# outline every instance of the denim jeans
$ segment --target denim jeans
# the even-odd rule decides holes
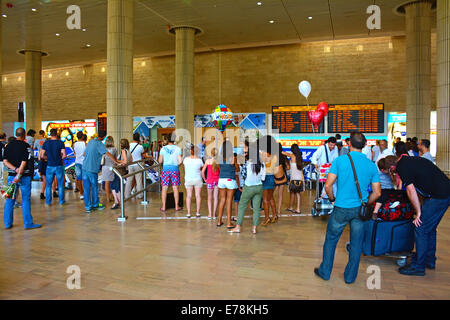
[[[23,176],[19,182],[18,185],[20,189],[21,193],[22,201],[22,212],[25,229],[33,224],[33,218],[31,214],[31,200],[30,202],[31,194],[31,176]],[[4,210],[4,223],[6,228],[12,226],[13,222],[13,213],[14,207],[16,200],[14,199],[6,199]],[[8,179],[8,185],[15,179],[11,175]]]
[[[323,248],[323,259],[319,269],[319,273],[324,279],[329,280],[332,271],[336,246],[346,225],[350,223],[350,248],[348,264],[347,264],[344,275],[345,281],[351,283],[355,281],[358,273],[360,258],[362,251],[362,246],[364,235],[364,222],[359,217],[359,207],[353,208],[345,208],[335,207],[328,222],[325,242]]]
[[[421,218],[422,224],[418,227],[415,228],[415,237],[416,255],[411,264],[417,269],[424,271],[426,264],[435,264],[436,258],[436,242],[437,234],[436,230],[439,223],[450,205],[450,197],[443,199],[426,199],[423,203],[421,210]]]
[[[55,175],[57,180],[58,185],[58,189],[59,201],[62,205],[65,201],[64,190],[65,182],[65,178],[64,167],[62,166],[47,166],[46,173],[46,182],[47,180],[45,192],[46,192],[46,204],[49,205],[52,203],[52,185],[54,177]]]
[[[85,206],[86,210],[91,210],[92,208],[96,208],[99,206],[98,187],[98,173],[89,172],[84,170],[83,171],[82,173],[83,175],[84,198]]]

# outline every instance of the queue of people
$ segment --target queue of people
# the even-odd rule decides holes
[[[322,263],[313,272],[326,281],[331,275],[336,245],[346,225],[350,224],[350,240],[349,259],[344,276],[347,284],[353,283],[357,277],[362,244],[364,223],[358,215],[361,201],[374,206],[373,217],[386,199],[386,190],[404,189],[415,210],[414,216],[416,252],[411,263],[399,269],[400,274],[425,276],[425,269],[434,269],[436,264],[436,228],[450,205],[450,180],[434,163],[429,151],[430,140],[414,138],[407,142],[396,141],[393,152],[388,147],[387,140],[381,140],[367,152],[367,142],[363,134],[354,132],[343,144],[339,137],[331,137],[313,154],[311,162],[317,168],[329,164],[329,170],[323,192],[333,204],[334,208],[328,223],[324,245]],[[209,148],[205,140],[198,146],[191,145],[188,156],[183,158],[183,152],[175,143],[175,136],[171,135],[165,146],[158,151],[158,160],[161,165],[162,205],[159,211],[166,213],[168,190],[172,186],[176,212],[182,210],[179,187],[181,183],[180,165],[184,166],[184,184],[186,191],[187,219],[193,216],[192,205],[194,198],[196,206],[195,217],[201,217],[202,189],[205,183],[207,188],[208,220],[216,219],[217,228],[223,227],[226,213],[226,228],[231,233],[242,232],[244,214],[249,205],[253,211],[252,233],[256,235],[262,210],[264,214],[263,228],[277,222],[281,213],[283,192],[286,185],[290,195],[288,211],[299,214],[302,206],[300,193],[305,190],[305,178],[303,174],[303,155],[297,144],[293,144],[288,153],[269,135],[252,142],[245,142],[243,155],[237,155],[231,142],[226,140],[222,145]],[[45,132],[41,131],[37,140],[35,131],[17,128],[14,139],[9,139],[7,144],[5,134],[0,135],[0,149],[3,179],[7,170],[7,183],[17,183],[22,197],[22,208],[25,229],[34,229],[42,226],[33,222],[31,211],[31,182],[34,171],[33,149],[38,150],[39,170],[44,187],[40,192],[46,206],[51,206],[57,184],[59,204],[65,205],[64,186],[64,161],[67,156],[64,145],[58,137],[56,129],[50,130],[50,139],[45,139]],[[120,180],[112,171],[113,167],[148,158],[148,149],[141,144],[139,134],[135,134],[131,145],[127,139],[120,139],[120,151],[116,150],[113,138],[100,131],[97,136],[86,143],[87,137],[81,133],[77,134],[78,142],[74,145],[76,182],[80,197],[84,201],[86,213],[107,208],[99,201],[98,172],[102,172],[107,202],[113,201],[112,210],[120,208]],[[134,187],[137,193],[142,192],[142,174],[137,174],[126,181],[125,196],[129,197]],[[12,228],[15,199],[6,199],[4,214],[4,223],[6,230]],[[128,165],[127,172],[137,172],[139,168]],[[274,198],[274,190],[278,190],[278,204]],[[355,181],[360,190],[360,195],[356,192]],[[231,214],[235,206],[235,215]]]

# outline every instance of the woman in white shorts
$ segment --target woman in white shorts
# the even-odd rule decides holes
[[[218,184],[219,192],[219,197],[218,218],[217,227],[221,227],[223,225],[222,218],[225,206],[227,206],[227,228],[231,229],[235,227],[231,222],[232,206],[235,191],[238,187],[239,175],[239,168],[234,162],[234,157],[233,146],[230,141],[225,141],[222,146],[221,163],[219,164],[220,168],[220,172]]]
[[[202,174],[203,161],[198,157],[198,148],[195,146],[191,146],[190,156],[185,158],[183,162],[185,169],[185,186],[187,195],[186,199],[187,205],[187,217],[190,218],[191,216],[191,208],[192,196],[195,188],[196,206],[196,217],[198,218],[202,215],[200,214],[201,200],[201,190],[203,185]]]

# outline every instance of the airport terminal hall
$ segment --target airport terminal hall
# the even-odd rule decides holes
[[[189,317],[223,319],[281,317],[281,311],[299,312],[314,299],[328,304],[336,300],[427,302],[450,300],[450,0],[25,0],[0,0],[0,225],[0,301],[23,300],[146,300],[143,311],[166,309],[165,319]]]

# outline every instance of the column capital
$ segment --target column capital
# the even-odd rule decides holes
[[[406,7],[418,3],[427,3],[425,2],[431,3],[431,9],[432,11],[436,10],[437,4],[437,0],[411,0],[407,1],[404,1],[406,2],[400,4],[394,8],[394,12],[399,15],[403,15],[402,16],[406,15]]]
[[[34,52],[41,53],[41,56],[48,56],[49,54],[47,52],[39,50],[31,49],[20,49],[22,50],[18,50],[17,53],[20,54],[25,55],[26,52]]]
[[[171,26],[168,31],[170,34],[175,35],[177,30],[182,29],[192,29],[195,31],[195,35],[198,35],[203,34],[203,30],[201,28],[189,25],[174,25],[176,26]]]

